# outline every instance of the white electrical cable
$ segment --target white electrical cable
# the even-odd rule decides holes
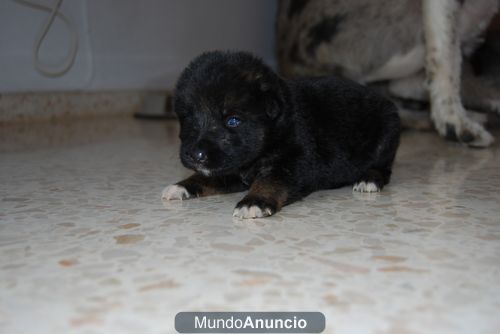
[[[36,69],[43,75],[51,77],[56,77],[64,75],[73,66],[78,50],[78,33],[76,27],[70,19],[59,11],[61,5],[64,0],[56,0],[52,6],[47,5],[29,0],[13,0],[16,2],[28,7],[49,12],[50,14],[39,33],[35,41],[33,49],[33,62]],[[60,18],[67,26],[71,34],[70,48],[67,56],[63,63],[56,67],[51,67],[41,62],[39,58],[39,52],[42,44],[56,17]]]

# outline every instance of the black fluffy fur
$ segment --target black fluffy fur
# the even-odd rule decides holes
[[[201,195],[236,191],[251,188],[249,193],[236,207],[258,205],[268,215],[316,190],[342,187],[363,181],[374,182],[380,189],[389,182],[392,165],[399,142],[400,123],[396,108],[391,102],[365,87],[351,81],[335,77],[326,77],[292,81],[281,78],[260,60],[248,53],[215,51],[202,54],[193,60],[180,76],[175,90],[174,107],[181,123],[181,160],[186,167],[196,171],[195,176],[178,183],[190,191],[190,195]],[[233,129],[225,125],[227,118],[234,115],[241,120],[241,124]],[[196,158],[201,151],[205,159]],[[193,193],[193,189],[204,189]]]

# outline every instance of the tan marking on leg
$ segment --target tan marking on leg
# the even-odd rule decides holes
[[[247,196],[251,196],[260,197],[266,199],[270,199],[275,201],[277,211],[281,209],[287,200],[288,198],[288,191],[287,187],[280,183],[272,180],[266,179],[261,180],[256,180],[251,186],[249,192]]]
[[[244,190],[241,184],[237,180],[231,179],[227,179],[216,177],[207,177],[200,174],[194,174],[177,184],[183,186],[188,189],[195,188],[197,191],[197,196],[207,196],[219,194],[222,194]]]

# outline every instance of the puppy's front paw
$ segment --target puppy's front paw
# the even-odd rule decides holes
[[[246,197],[241,201],[239,202],[234,210],[233,215],[234,217],[246,219],[251,218],[260,218],[269,216],[273,215],[276,211],[276,206],[269,202],[264,199],[254,198],[250,198]]]
[[[174,184],[175,185],[170,185],[165,188],[162,192],[162,200],[181,200],[190,198],[191,196],[190,194],[185,187]]]

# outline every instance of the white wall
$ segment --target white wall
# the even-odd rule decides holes
[[[79,33],[79,49],[75,64],[65,76],[57,78],[47,78],[38,73],[33,66],[31,54],[35,37],[48,13],[21,6],[12,0],[0,0],[0,92],[72,90],[109,90],[170,88],[183,67],[195,56],[204,50],[217,49],[237,49],[252,51],[274,66],[274,19],[276,8],[276,0],[64,0],[61,10],[75,22]],[[69,35],[64,24],[56,20],[41,50],[41,59],[46,62],[56,62],[64,56],[68,45]],[[53,0],[35,0],[50,4]]]

